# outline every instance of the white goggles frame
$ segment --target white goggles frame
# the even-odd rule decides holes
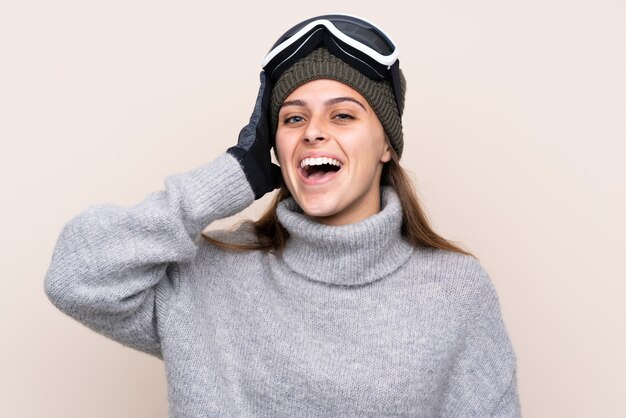
[[[389,55],[383,55],[366,45],[356,40],[345,34],[334,25],[330,20],[324,19],[320,19],[309,23],[289,38],[271,50],[265,57],[262,62],[262,69],[282,51],[296,42],[300,42],[302,37],[309,32],[315,27],[321,25],[325,27],[333,36],[357,50],[370,57],[379,63],[390,68],[397,60],[399,55],[399,51],[396,45],[386,33],[367,20],[360,18],[359,19],[369,24],[384,35],[392,44],[394,51]]]

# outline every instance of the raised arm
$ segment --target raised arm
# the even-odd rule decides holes
[[[164,319],[169,302],[176,292],[176,264],[193,259],[196,250],[195,239],[204,228],[213,221],[239,212],[253,201],[253,193],[235,159],[225,153],[210,164],[185,174],[169,177],[166,181],[166,190],[152,194],[141,203],[130,208],[108,205],[92,207],[75,218],[65,226],[58,240],[45,282],[45,290],[49,298],[58,308],[96,331],[132,347],[159,356],[158,322]]]
[[[166,317],[169,305],[177,290],[179,264],[193,259],[196,251],[195,240],[203,229],[214,220],[233,215],[280,184],[280,169],[271,163],[270,152],[271,145],[267,117],[270,88],[262,72],[260,86],[254,110],[249,122],[241,131],[237,145],[211,163],[188,173],[169,177],[166,181],[166,190],[151,195],[140,204],[130,208],[109,205],[93,207],[75,218],[65,226],[58,240],[45,282],[45,290],[49,298],[59,309],[93,329],[131,347],[159,356],[160,352],[159,325]]]

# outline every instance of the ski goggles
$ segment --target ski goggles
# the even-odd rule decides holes
[[[324,45],[329,51],[366,76],[374,80],[390,80],[400,116],[402,116],[404,105],[404,99],[401,86],[398,53],[398,49],[390,38],[381,30],[368,21],[349,15],[332,14],[315,17],[297,24],[280,37],[263,60],[262,67],[274,84],[280,76],[298,60],[307,55],[319,46]]]

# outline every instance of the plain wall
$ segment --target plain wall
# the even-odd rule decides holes
[[[260,60],[281,33],[304,18],[331,12],[353,13],[374,21],[397,41],[408,86],[404,123],[405,141],[404,166],[412,172],[420,195],[436,229],[446,237],[462,243],[479,257],[498,290],[505,320],[518,357],[520,396],[525,417],[626,417],[623,377],[626,373],[625,296],[626,202],[626,2],[617,0],[581,1],[384,1],[300,2],[291,1],[245,2],[114,0],[108,2],[0,0],[0,189],[2,193],[0,311],[0,417],[166,417],[166,386],[162,362],[101,337],[56,310],[44,296],[43,281],[59,231],[68,220],[88,206],[101,203],[132,205],[163,186],[164,178],[210,161],[236,142],[238,131],[248,120],[256,96]],[[255,204],[245,215],[256,217],[264,202]]]

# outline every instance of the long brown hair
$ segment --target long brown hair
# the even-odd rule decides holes
[[[405,240],[416,247],[434,248],[456,252],[468,255],[472,255],[458,245],[443,238],[434,231],[424,211],[419,203],[414,185],[404,169],[400,166],[398,154],[391,148],[392,159],[384,165],[381,177],[381,186],[391,186],[398,195],[403,211],[403,218],[401,233]],[[263,215],[256,221],[251,223],[253,233],[256,237],[256,241],[252,243],[229,243],[217,240],[206,233],[202,233],[203,238],[220,248],[237,251],[254,250],[261,250],[271,252],[281,252],[284,248],[289,237],[288,231],[279,223],[277,215],[277,207],[280,202],[290,196],[289,190],[283,183],[278,192]]]

